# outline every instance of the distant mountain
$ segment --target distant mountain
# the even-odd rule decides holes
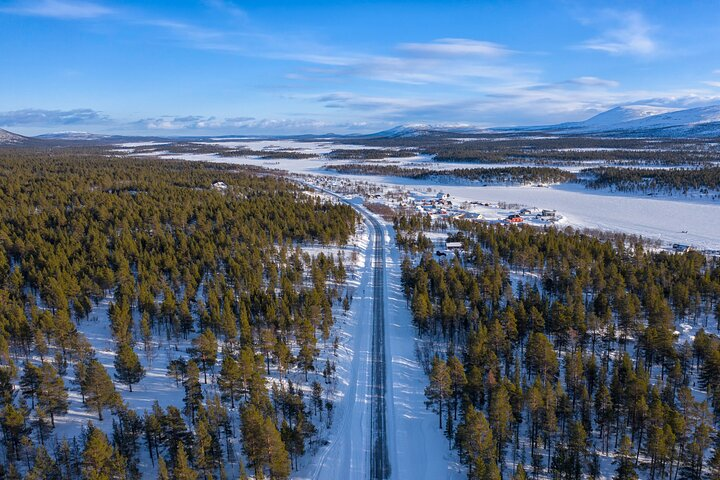
[[[64,132],[57,132],[38,135],[34,138],[53,140],[67,140],[90,141],[95,141],[111,139],[114,135],[106,135],[94,134],[86,132],[72,131],[68,131]]]
[[[711,106],[672,111],[622,123],[617,125],[618,127],[628,129],[645,128],[688,127],[711,123],[720,123],[720,104]]]
[[[466,125],[443,125],[417,124],[403,125],[369,135],[368,137],[377,138],[453,137],[459,135],[514,134],[522,136],[536,134],[575,135],[594,135],[599,134],[613,136],[684,137],[707,137],[720,136],[720,105],[683,109],[649,105],[626,105],[616,107],[583,121],[549,125],[513,127],[484,128]]]
[[[563,134],[606,134],[620,136],[633,135],[667,137],[697,137],[720,136],[720,105],[681,109],[642,105],[619,106],[583,121],[549,126],[535,127],[539,130]]]
[[[616,125],[625,122],[638,120],[657,115],[678,111],[678,109],[663,107],[643,105],[629,105],[627,106],[621,106],[613,108],[607,111],[596,115],[587,120],[578,123],[584,126],[601,126]]]
[[[488,129],[469,125],[452,125],[442,124],[438,125],[428,124],[409,124],[397,126],[387,130],[382,131],[369,135],[370,137],[393,138],[408,138],[426,136],[448,136],[460,134],[468,134],[468,135],[488,133]]]
[[[10,145],[21,144],[25,143],[30,140],[29,138],[13,133],[3,129],[0,129],[0,145]]]

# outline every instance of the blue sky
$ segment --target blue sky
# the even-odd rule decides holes
[[[633,103],[685,107],[720,103],[720,5],[716,0],[635,2],[511,1],[283,1],[179,0],[175,1],[47,0],[0,0],[0,127],[26,134],[61,131],[162,135],[364,132],[410,123],[492,126],[545,124],[584,119],[614,106]]]

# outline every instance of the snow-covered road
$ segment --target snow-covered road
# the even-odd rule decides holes
[[[396,245],[392,227],[373,215],[360,205],[350,202],[363,216],[371,236],[365,250],[365,266],[353,305],[356,320],[349,328],[352,339],[353,354],[346,389],[338,409],[337,422],[327,445],[323,446],[299,476],[321,480],[382,478],[399,479],[453,479],[465,477],[438,424],[436,414],[426,408],[424,390],[428,380],[416,356],[416,334],[400,281],[401,255]],[[385,395],[378,393],[381,387]]]

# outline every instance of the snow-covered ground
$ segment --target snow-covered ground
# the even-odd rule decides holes
[[[370,449],[369,429],[370,381],[370,357],[372,313],[372,265],[374,241],[366,232],[372,232],[369,222],[365,221],[362,245],[361,267],[358,271],[352,305],[347,317],[335,325],[342,329],[343,340],[336,366],[336,373],[339,380],[338,396],[341,400],[337,403],[332,431],[328,433],[328,444],[322,447],[309,459],[309,463],[296,472],[295,478],[307,479],[367,478],[368,466],[367,460]]]
[[[393,479],[456,479],[465,478],[465,470],[460,466],[456,453],[450,450],[448,442],[438,424],[437,414],[425,407],[424,389],[427,384],[427,378],[416,354],[416,330],[412,323],[412,316],[405,299],[400,280],[402,258],[396,243],[392,227],[386,224],[385,231],[388,254],[386,258],[386,322],[386,337],[391,360],[388,373],[389,389],[388,420],[392,473]]]

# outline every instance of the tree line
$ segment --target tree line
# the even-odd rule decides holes
[[[446,170],[419,168],[363,163],[352,163],[354,164],[326,165],[326,169],[348,174],[392,176],[416,179],[460,179],[477,182],[488,183],[513,184],[558,183],[576,180],[575,174],[557,168],[545,167],[510,167],[488,168],[458,168]]]

